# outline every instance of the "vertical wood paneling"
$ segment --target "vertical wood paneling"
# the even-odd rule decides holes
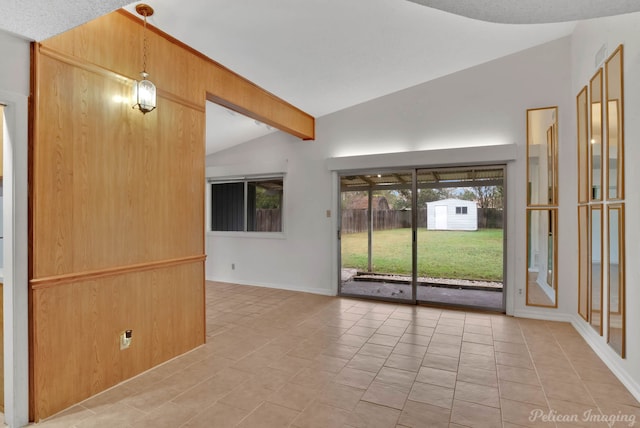
[[[214,101],[303,139],[313,139],[315,134],[315,123],[314,118],[201,54],[187,48],[178,41],[163,33],[150,27],[147,67],[151,79],[159,88],[197,104],[202,104],[204,95]],[[107,70],[115,71],[129,78],[137,79],[142,68],[141,58],[142,28],[138,19],[122,11],[107,15],[44,42],[46,46],[56,51],[84,59]],[[119,49],[113,50],[114,45]]]
[[[203,274],[202,263],[136,273],[93,281],[79,282],[63,286],[35,290],[33,294],[33,308],[38,315],[35,330],[34,354],[47,361],[42,361],[35,367],[34,382],[37,393],[36,412],[40,415],[47,415],[76,403],[79,397],[89,397],[168,359],[192,349],[202,343],[204,336],[204,307],[200,305],[201,293],[199,282]],[[125,329],[133,329],[133,341],[130,348],[120,352],[118,336]]]
[[[32,66],[33,94],[30,151],[30,218],[31,310],[30,317],[31,403],[32,419],[40,420],[194,347],[204,342],[204,213],[205,103],[208,96],[275,126],[307,139],[313,137],[313,118],[212,61],[159,32],[150,32],[148,69],[159,91],[158,108],[145,116],[130,106],[131,78],[139,78],[142,31],[141,23],[122,11],[98,19],[34,46]],[[133,344],[128,350],[119,350],[119,334],[126,329],[133,329]]]

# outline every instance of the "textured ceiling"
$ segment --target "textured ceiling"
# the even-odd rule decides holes
[[[0,0],[0,29],[33,40],[40,41],[73,28],[122,7],[131,2],[126,0]]]
[[[547,24],[517,25],[496,24],[443,11],[437,7],[467,5],[456,13],[471,15],[483,9],[498,10],[503,18],[532,15],[536,5],[554,4],[543,9],[544,16],[565,16],[570,5],[580,5],[580,11],[593,11],[595,6],[606,3],[594,0],[454,0],[432,0],[434,8],[403,0],[146,0],[155,10],[150,23],[303,110],[318,117],[571,34],[575,22]],[[116,9],[127,2],[122,0],[0,0],[0,29],[40,41]],[[222,109],[207,103],[207,154],[273,131],[237,117],[233,118]],[[620,5],[639,4],[639,0],[631,2],[609,0],[606,14],[618,13]],[[131,3],[125,9],[133,11],[136,3]]]
[[[550,23],[581,20],[640,11],[640,1],[636,0],[408,0],[419,4],[475,19],[496,23],[513,24],[527,24]]]

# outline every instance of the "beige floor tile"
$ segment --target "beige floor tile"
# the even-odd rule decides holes
[[[464,333],[471,333],[484,335],[493,336],[493,331],[490,324],[488,325],[481,325],[475,324],[471,321],[472,322],[466,321],[464,327]]]
[[[451,422],[460,424],[461,425],[474,428],[492,428],[501,427],[502,423],[501,417],[501,413],[499,408],[485,406],[455,399],[451,414]]]
[[[357,325],[351,328],[346,332],[349,334],[356,335],[368,338],[373,335],[376,331],[377,327],[369,327],[356,324]]]
[[[348,421],[348,425],[357,428],[394,428],[400,415],[400,411],[392,408],[377,405],[369,402],[361,401],[350,415]]]
[[[393,353],[408,356],[422,358],[424,357],[427,351],[427,346],[425,346],[409,343],[398,343],[393,349]]]
[[[448,428],[451,414],[451,410],[441,407],[418,402],[410,400],[407,400],[398,420],[398,424],[402,426],[416,428],[423,428],[427,427],[432,428]]]
[[[38,427],[51,428],[64,428],[73,427],[85,419],[97,415],[81,405],[76,405],[67,409],[46,420],[41,421],[38,423]]]
[[[369,338],[368,343],[387,346],[394,346],[399,342],[400,337],[376,333]]]
[[[122,400],[123,403],[144,412],[149,412],[168,402],[179,395],[179,391],[170,386],[161,383],[159,384],[153,385],[142,391],[137,392]]]
[[[319,395],[319,391],[315,388],[291,383],[287,383],[278,390],[269,394],[266,401],[295,410],[301,411]]]
[[[320,389],[333,380],[336,374],[331,372],[314,369],[308,367],[303,369],[294,376],[290,381],[292,383],[317,388],[315,389]]]
[[[480,343],[475,343],[463,341],[461,349],[461,353],[465,353],[481,355],[485,356],[494,357],[494,346]]]
[[[449,388],[454,388],[456,384],[456,372],[428,367],[422,366],[419,371],[415,380],[419,382],[432,384]]]
[[[456,382],[454,396],[455,400],[460,400],[497,408],[500,408],[500,400],[498,388],[490,387],[485,385],[481,385],[465,382]]]
[[[584,382],[584,384],[597,403],[617,403],[631,406],[640,407],[639,403],[621,383],[614,384],[594,382]]]
[[[526,355],[527,356],[529,355],[529,351],[527,347],[524,343],[516,343],[505,341],[501,341],[496,339],[494,334],[494,350],[498,352],[502,352],[506,353]]]
[[[289,371],[271,368],[266,368],[258,374],[251,375],[250,381],[255,384],[274,391],[279,389],[293,377],[296,373]]]
[[[380,382],[387,384],[392,385],[409,388],[412,386],[416,376],[415,372],[398,369],[388,367],[384,367],[380,369],[380,370],[374,380]]]
[[[323,355],[326,355],[338,358],[350,359],[357,353],[360,348],[352,346],[339,344],[336,343],[329,346],[323,351]]]
[[[377,373],[380,369],[385,363],[386,359],[369,355],[356,354],[349,362],[346,367]]]
[[[346,367],[338,373],[334,379],[334,382],[345,385],[350,386],[361,389],[367,389],[377,374],[370,372]]]
[[[602,414],[608,417],[607,421],[612,422],[615,428],[629,427],[635,421],[634,427],[640,423],[640,407],[636,406],[630,406],[613,402],[602,402],[601,400],[598,404]]]
[[[440,386],[415,382],[408,396],[409,400],[433,405],[450,409],[452,405],[454,393],[454,389],[442,387]]]
[[[272,391],[260,385],[255,384],[251,382],[245,382],[232,390],[231,392],[218,400],[218,402],[243,409],[243,410],[252,411],[265,401],[267,397],[271,395]]]
[[[292,426],[303,428],[341,428],[347,423],[351,413],[344,410],[321,403],[316,401],[311,404],[292,421]]]
[[[420,367],[422,362],[422,358],[414,357],[392,353],[387,359],[384,364],[385,367],[390,367],[410,371],[417,372]]]
[[[389,326],[400,327],[406,329],[410,324],[411,315],[401,315],[394,313],[389,316],[387,320],[383,324],[383,326]],[[402,318],[397,318],[400,316]]]
[[[482,334],[469,332],[465,326],[465,330],[462,338],[464,342],[483,344],[493,346],[493,338],[491,334]]]
[[[440,320],[437,325],[434,333],[439,334],[446,334],[450,335],[463,336],[464,327],[459,325],[448,325],[441,320]]]
[[[319,403],[349,411],[353,410],[358,403],[366,390],[336,383],[331,383],[321,391],[318,393],[317,400]]]
[[[431,344],[443,344],[456,345],[460,348],[462,341],[462,336],[452,335],[448,334],[436,333],[431,337]]]
[[[564,427],[569,426],[574,427],[597,428],[606,428],[607,424],[601,420],[602,414],[599,408],[595,405],[589,405],[549,398],[549,406],[555,414],[561,416],[557,420],[558,427]]]
[[[291,372],[295,373],[302,369],[307,367],[312,364],[312,360],[310,359],[296,357],[285,355],[280,358],[274,360],[269,363],[268,367]]]
[[[543,388],[548,398],[553,399],[561,400],[595,406],[595,402],[588,391],[583,384],[568,383],[561,379],[549,380],[543,380],[542,383]]]
[[[123,427],[133,427],[136,420],[140,419],[146,415],[146,413],[121,403],[119,403],[112,406],[108,412],[104,412],[90,418],[85,418],[76,425],[79,428],[100,428]]]
[[[181,426],[193,416],[193,412],[190,410],[172,403],[165,403],[150,413],[135,421],[133,425],[137,428],[173,428]]]
[[[426,336],[430,336],[431,338],[435,332],[435,326],[428,326],[420,325],[413,323],[409,325],[405,331],[405,333],[410,334]]]
[[[358,354],[369,355],[377,357],[385,358],[386,359],[391,353],[394,349],[394,347],[390,346],[379,345],[370,343],[366,343],[366,344],[362,346],[358,352]]]
[[[460,364],[462,365],[474,367],[483,369],[488,370],[496,370],[495,355],[485,355],[481,354],[461,352],[460,357]]]
[[[532,385],[539,385],[540,383],[537,374],[535,370],[524,369],[516,367],[497,365],[497,369],[498,377],[501,380]]]
[[[387,325],[386,323],[377,329],[376,333],[381,334],[394,336],[399,337],[401,336],[405,333],[406,327],[402,327],[390,325]]]
[[[543,406],[535,404],[519,402],[506,399],[501,399],[501,409],[503,421],[522,426],[531,427],[537,427],[546,428],[553,427],[553,423],[550,424],[548,419],[544,419],[549,415],[550,409],[545,405]]]
[[[534,369],[533,363],[530,357],[522,354],[515,354],[499,352],[495,352],[495,359],[498,364],[507,366],[518,367],[528,369]]]
[[[265,402],[241,421],[237,426],[244,428],[254,427],[257,428],[280,428],[284,426],[288,426],[300,413],[300,412],[281,406],[269,402]]]
[[[321,354],[316,356],[309,367],[314,369],[337,373],[345,367],[349,360],[341,358],[324,355]]]
[[[407,343],[419,345],[424,346],[428,346],[431,340],[431,336],[427,336],[416,334],[405,333],[400,339],[400,343]]]
[[[249,379],[250,375],[234,369],[228,368],[214,376],[172,399],[174,403],[196,411],[209,406],[229,393],[239,385]]]
[[[500,396],[506,399],[544,406],[548,405],[545,395],[541,386],[537,385],[530,385],[505,381],[500,380],[499,384]]]
[[[338,338],[337,343],[355,347],[361,347],[367,342],[367,338],[362,336],[348,334],[344,334]]]
[[[422,366],[432,367],[445,370],[454,371],[458,370],[459,361],[459,357],[452,357],[444,355],[434,354],[427,351],[424,358],[423,357]]]
[[[494,387],[498,386],[497,376],[496,371],[492,370],[487,370],[466,365],[460,364],[457,374],[457,380],[460,381],[474,383]]]
[[[430,343],[428,347],[427,353],[442,355],[455,358],[459,358],[461,345],[456,345],[440,343]]]
[[[404,407],[404,405],[411,388],[407,387],[394,385],[373,381],[360,400],[400,410]]]

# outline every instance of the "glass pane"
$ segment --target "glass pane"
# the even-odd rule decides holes
[[[212,205],[212,231],[244,231],[244,183],[224,183],[211,185]]]
[[[247,231],[270,232],[282,232],[282,226],[283,179],[279,178],[266,180],[254,181],[247,182]]]
[[[578,206],[578,230],[579,250],[578,293],[578,312],[581,317],[587,321],[589,320],[589,264],[589,247],[588,234],[589,230],[588,215],[588,206]]]
[[[341,294],[372,297],[393,300],[413,300],[413,251],[412,228],[412,171],[393,171],[395,172],[363,173],[342,176],[340,180],[341,188],[341,230],[340,234],[341,256]]]
[[[556,264],[557,244],[556,230],[557,220],[557,209],[527,209],[527,218],[527,305],[535,306],[557,307],[557,273],[555,268]]]
[[[602,275],[602,211],[601,206],[591,206],[590,218],[591,224],[590,232],[591,242],[591,246],[590,259],[591,263],[590,282],[590,323],[595,330],[601,335],[603,334],[602,327],[602,302],[603,298]]]
[[[625,354],[625,310],[624,255],[624,214],[622,205],[610,205],[608,211],[608,231],[609,241],[608,245],[609,251],[609,305],[608,342],[613,349],[624,358]]]
[[[578,95],[576,100],[577,106],[577,134],[578,156],[578,203],[585,203],[589,201],[589,151],[588,128],[588,111],[587,88],[586,85]]]
[[[432,303],[480,307],[501,311],[503,307],[503,244],[504,168],[476,168],[463,167],[442,169],[418,169],[417,177],[417,300]]]
[[[591,104],[591,138],[590,142],[591,164],[591,200],[597,201],[602,199],[602,164],[603,150],[602,146],[603,138],[602,119],[603,115],[602,106],[602,69],[599,69],[590,82]]]
[[[527,162],[528,184],[528,206],[541,205],[545,206],[557,204],[557,108],[531,109],[527,111]]]
[[[607,110],[607,155],[608,159],[607,168],[608,191],[607,195],[608,199],[623,199],[623,143],[623,94],[622,57],[623,53],[622,48],[622,44],[618,48],[606,62]]]

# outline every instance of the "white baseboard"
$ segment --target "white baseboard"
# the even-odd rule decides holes
[[[572,323],[573,319],[570,315],[561,313],[542,312],[538,310],[524,309],[519,309],[514,311],[513,316],[520,318],[527,318],[541,320],[555,321]]]
[[[574,315],[572,321],[572,325],[613,373],[637,400],[640,401],[640,385],[625,369],[620,363],[620,356],[608,346],[603,338],[585,321],[578,315]]]
[[[241,285],[254,286],[277,289],[292,291],[304,292],[314,294],[329,296],[334,296],[337,294],[332,290],[321,288],[302,287],[297,285],[280,284],[276,284],[253,282],[224,278],[206,277],[206,281],[213,281],[237,284]]]

